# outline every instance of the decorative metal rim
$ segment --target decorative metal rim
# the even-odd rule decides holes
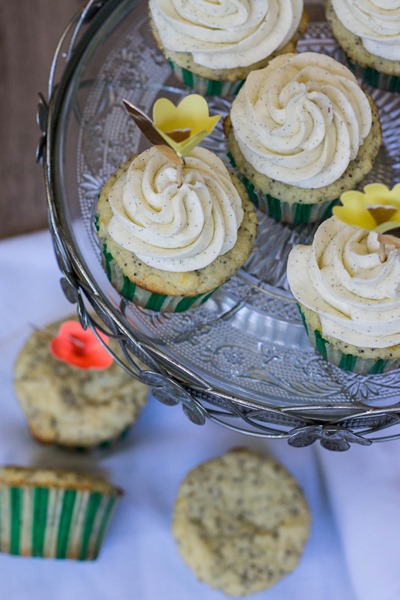
[[[118,341],[125,357],[124,362],[114,355],[115,360],[133,377],[150,386],[154,397],[162,403],[172,406],[180,404],[185,414],[193,423],[201,425],[208,420],[243,434],[270,439],[286,439],[292,447],[304,447],[318,440],[325,449],[337,451],[348,450],[353,443],[366,446],[374,442],[394,440],[400,437],[400,429],[390,435],[380,435],[386,429],[400,425],[400,403],[384,408],[369,407],[361,404],[327,406],[323,404],[279,407],[266,404],[261,405],[214,390],[195,373],[174,362],[157,347],[133,334],[123,316],[123,300],[120,315],[100,294],[62,230],[58,212],[60,208],[54,193],[54,178],[52,164],[52,155],[58,122],[62,92],[67,88],[75,67],[90,40],[91,34],[123,0],[89,0],[83,10],[75,16],[65,30],[57,46],[50,70],[48,90],[49,102],[40,94],[37,120],[41,133],[37,154],[37,161],[43,163],[48,209],[49,226],[59,267],[63,275],[61,282],[62,288],[68,300],[76,306],[78,316],[84,328],[90,327],[94,332],[101,331]],[[60,65],[60,58],[66,59],[59,83],[55,85],[55,74]],[[150,368],[145,370],[138,364],[138,358]]]

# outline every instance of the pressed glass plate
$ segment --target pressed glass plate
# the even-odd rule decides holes
[[[140,309],[122,299],[109,283],[100,263],[100,253],[93,222],[97,198],[103,182],[132,154],[149,146],[122,106],[122,99],[128,99],[151,116],[153,102],[162,95],[176,102],[190,92],[175,79],[149,32],[145,3],[131,1],[111,2],[115,7],[93,28],[76,60],[69,61],[52,115],[54,134],[47,158],[58,231],[82,278],[89,283],[90,293],[103,299],[112,314],[121,319],[133,337],[144,342],[154,350],[154,356],[179,378],[186,382],[200,381],[216,396],[226,394],[255,408],[272,407],[297,408],[309,416],[317,406],[319,417],[325,417],[321,407],[328,408],[327,416],[339,418],[351,407],[358,410],[365,405],[383,408],[394,405],[399,400],[400,372],[367,376],[356,375],[334,367],[315,352],[308,340],[286,281],[286,261],[291,248],[298,243],[310,243],[315,226],[294,226],[280,224],[260,213],[258,235],[252,255],[243,269],[217,292],[201,307],[179,314],[162,314]],[[379,109],[384,143],[372,172],[364,182],[379,181],[391,186],[400,180],[400,95],[368,89]],[[298,44],[298,51],[309,50],[326,53],[341,61],[343,57],[324,22],[311,22],[304,37]],[[218,127],[203,145],[216,152],[229,166],[222,127]],[[225,115],[230,108],[230,100],[209,98],[210,112]]]

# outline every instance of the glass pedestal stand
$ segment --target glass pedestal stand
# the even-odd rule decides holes
[[[362,376],[339,370],[315,353],[308,341],[286,281],[286,262],[289,251],[297,243],[306,243],[313,237],[313,226],[285,226],[259,213],[259,232],[254,250],[246,266],[201,307],[181,314],[161,314],[140,309],[122,299],[109,283],[100,263],[100,255],[93,224],[96,199],[103,183],[127,156],[148,147],[122,106],[122,98],[131,100],[149,115],[157,96],[167,96],[176,102],[189,92],[174,79],[165,60],[156,47],[148,28],[146,10],[142,2],[130,0],[91,0],[70,24],[60,40],[50,72],[48,102],[41,96],[38,115],[41,134],[37,159],[43,163],[49,211],[49,223],[62,276],[62,287],[69,300],[75,304],[83,326],[101,330],[118,340],[126,358],[121,365],[134,377],[149,385],[155,398],[168,405],[181,405],[189,420],[202,425],[208,419],[242,433],[267,438],[286,439],[290,445],[300,447],[318,440],[326,449],[347,450],[352,443],[364,445],[400,437],[400,373],[396,371],[380,375]],[[384,144],[369,179],[392,185],[400,180],[400,95],[370,89],[380,113]],[[344,59],[325,22],[311,21],[306,34],[297,46],[299,51],[310,50],[327,53],[339,60]],[[220,126],[204,144],[228,163],[222,130]],[[227,99],[209,98],[210,112],[226,114],[231,103]]]

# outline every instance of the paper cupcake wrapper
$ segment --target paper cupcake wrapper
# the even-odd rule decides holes
[[[102,250],[102,260],[108,279],[124,298],[143,308],[161,312],[182,312],[202,304],[216,291],[215,289],[206,293],[193,296],[172,296],[155,293],[149,291],[141,288],[124,275],[122,270],[118,265],[109,251],[105,242],[103,243]]]
[[[334,365],[344,370],[359,374],[367,375],[380,374],[400,367],[400,357],[386,360],[379,358],[364,358],[354,355],[345,353],[336,347],[322,336],[320,331],[310,327],[300,309],[301,316],[309,339],[314,348],[327,360]]]
[[[63,559],[92,560],[97,557],[112,513],[119,496],[87,491],[55,489],[29,486],[9,487],[0,487],[0,551],[15,555],[30,556]]]
[[[280,222],[294,224],[305,224],[318,222],[324,220],[332,215],[332,208],[337,204],[338,200],[319,203],[303,203],[295,202],[291,203],[281,200],[259,190],[256,190],[255,186],[243,175],[239,174],[240,179],[244,185],[248,193],[250,199],[259,210],[271,217]],[[232,155],[228,152],[228,157],[233,167],[236,168],[235,162]]]
[[[229,96],[235,96],[243,85],[244,80],[237,81],[235,82],[211,80],[197,75],[169,60],[168,62],[175,76],[187,86],[202,95],[212,95],[224,97]]]
[[[128,426],[122,431],[118,434],[99,443],[91,445],[70,445],[58,443],[54,444],[61,449],[84,454],[87,453],[107,450],[114,447],[119,442],[126,438],[132,426]],[[49,443],[45,441],[46,445]]]
[[[361,80],[364,83],[374,88],[385,91],[400,93],[400,77],[398,76],[384,74],[371,67],[363,67],[347,59],[348,66],[357,78]]]

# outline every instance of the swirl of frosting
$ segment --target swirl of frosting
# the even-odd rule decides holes
[[[380,262],[377,233],[350,226],[346,226],[333,216],[319,226],[311,246],[299,245],[292,250],[289,256],[287,275],[291,291],[295,297],[301,304],[318,313],[320,317],[323,337],[330,336],[356,346],[371,348],[384,348],[400,344],[400,250],[390,246],[387,247],[388,255],[384,262]]]
[[[175,164],[170,161],[153,146],[134,158],[124,176],[117,179],[109,194],[109,200],[113,215],[108,226],[109,235],[122,247],[132,252],[147,265],[166,271],[185,272],[203,268],[228,251],[236,244],[237,232],[243,218],[243,211],[240,197],[223,162],[214,154],[203,148],[196,148],[185,160],[182,186],[178,186],[177,169]]]
[[[369,132],[373,121],[368,99],[359,86],[355,77],[347,68],[328,56],[311,52],[297,54],[287,54],[274,58],[266,68],[250,73],[232,105],[231,118],[234,134],[239,147],[246,160],[260,173],[284,183],[304,188],[319,188],[330,184],[340,178],[352,160],[356,158],[359,149]]]
[[[343,26],[355,35],[361,38],[364,48],[370,53],[382,58],[389,60],[400,60],[400,3],[389,0],[332,0],[332,4],[336,14]]]
[[[293,36],[297,30],[303,13],[303,0],[219,0],[211,2],[204,0],[150,0],[149,5],[151,15],[163,45],[167,50],[192,53],[195,63],[213,69],[224,69],[248,66],[262,60],[285,45]]]

